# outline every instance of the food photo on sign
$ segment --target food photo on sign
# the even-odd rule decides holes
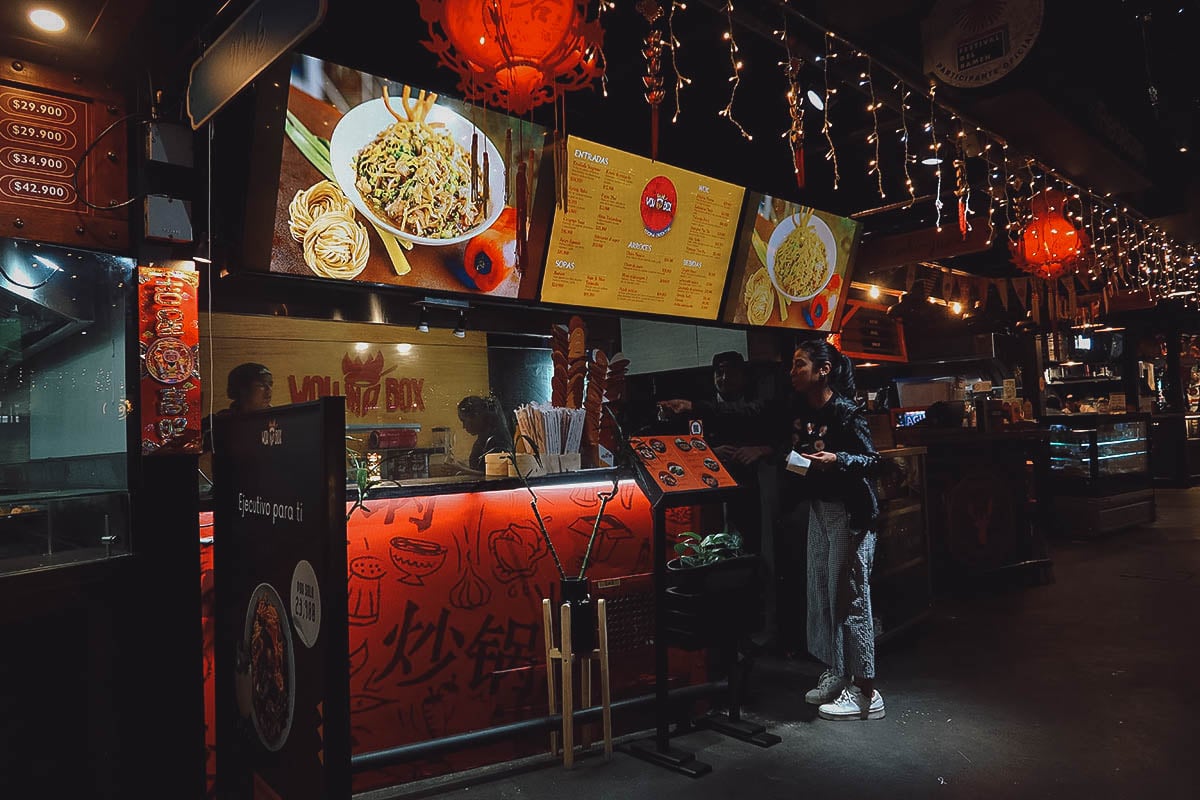
[[[526,261],[524,257],[545,136],[545,128],[417,87],[360,72],[301,55],[292,71],[275,216],[270,271],[308,277],[395,285],[475,295],[518,297]]]
[[[832,330],[848,286],[850,270],[862,227],[857,221],[770,196],[751,192],[740,232],[722,319],[734,324],[828,331]]]

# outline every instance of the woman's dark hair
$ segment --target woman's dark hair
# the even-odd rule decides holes
[[[815,338],[801,341],[796,345],[796,349],[804,350],[812,364],[817,367],[826,363],[830,364],[828,383],[830,389],[845,398],[855,400],[856,389],[853,365],[849,358],[824,339]]]
[[[494,406],[488,399],[478,396],[467,396],[462,399],[458,405],[457,409],[459,414],[482,415],[494,414],[496,410]]]

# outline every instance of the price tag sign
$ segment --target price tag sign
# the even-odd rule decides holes
[[[107,89],[89,86],[89,82],[26,62],[16,69],[12,63],[0,62],[0,228],[37,241],[120,251],[128,244],[128,217],[121,205],[128,197],[127,127],[122,100]]]
[[[321,605],[320,586],[313,568],[310,562],[302,559],[297,564],[293,572],[291,583],[291,608],[294,626],[301,641],[305,646],[311,648],[316,642],[321,628]]]

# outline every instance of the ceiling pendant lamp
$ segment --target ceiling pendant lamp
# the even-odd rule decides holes
[[[598,20],[588,20],[586,0],[540,0],[534,3],[520,0],[418,0],[422,18],[429,25],[430,40],[422,43],[461,78],[457,87],[466,99],[480,102],[520,115],[564,92],[586,87],[604,71],[602,50],[603,30]]]
[[[1030,200],[1030,218],[1015,241],[1010,240],[1009,247],[1013,262],[1019,268],[1037,277],[1052,280],[1076,270],[1091,245],[1086,233],[1065,216],[1067,196],[1061,191],[1046,189]]]

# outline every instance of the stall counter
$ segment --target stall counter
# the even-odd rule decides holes
[[[372,492],[361,506],[347,503],[348,610],[350,629],[351,728],[355,755],[547,714],[541,599],[559,600],[558,572],[530,509],[530,493],[511,480],[406,486]],[[594,595],[608,598],[613,700],[653,692],[653,646],[652,521],[649,503],[631,479],[624,479],[601,519],[588,571]],[[538,505],[567,574],[577,574],[600,506],[599,493],[613,486],[609,477],[584,476],[537,487]],[[547,749],[545,736],[518,739],[356,776],[354,791],[406,782],[525,756]],[[216,772],[213,718],[212,513],[201,516],[204,646],[209,781]],[[705,680],[703,653],[671,652],[672,686]],[[668,523],[675,533],[691,528],[693,508],[674,509]]]
[[[984,431],[954,428],[898,428],[896,437],[901,445],[926,447],[929,531],[935,588],[970,585],[980,576],[1029,569],[1034,580],[1049,580],[1051,562],[1047,555],[1048,513],[1044,506],[1047,478],[1049,431],[1031,426],[1022,426],[1007,430]]]

